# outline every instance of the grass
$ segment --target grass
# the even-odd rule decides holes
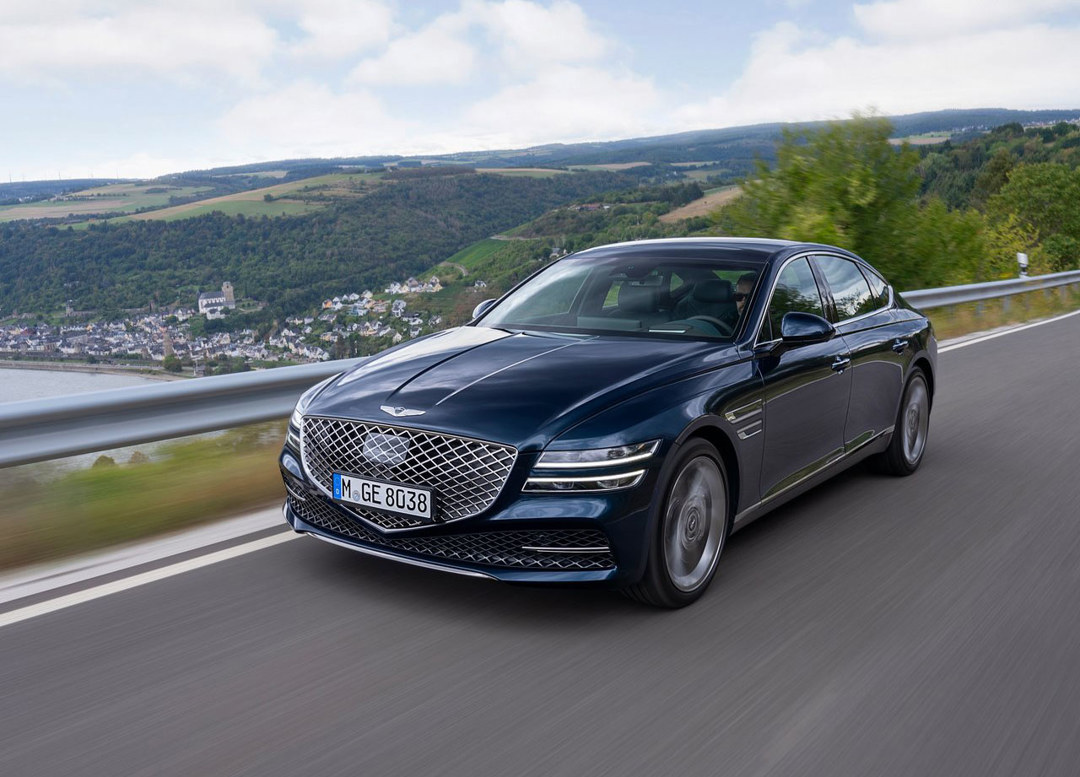
[[[1006,326],[1049,317],[1080,308],[1080,289],[1075,286],[1063,286],[1055,289],[1034,291],[1006,298],[993,299],[978,303],[971,303],[926,311],[934,325],[936,336],[940,341]]]
[[[231,430],[218,436],[177,441],[166,445],[159,460],[112,466],[100,466],[58,474],[48,465],[30,465],[0,472],[0,504],[4,504],[0,532],[0,569],[45,561],[184,528],[276,502],[285,495],[275,461],[284,435],[284,421]]]
[[[497,250],[503,245],[503,241],[496,240],[488,238],[473,244],[458,252],[444,261],[450,263],[459,264],[470,270],[476,269],[477,265]]]

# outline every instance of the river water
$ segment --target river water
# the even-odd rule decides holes
[[[0,367],[0,403],[77,394],[123,387],[161,383],[161,381],[135,375],[119,375],[100,373],[65,371],[53,371]],[[46,477],[53,473],[90,466],[99,455],[106,454],[119,462],[127,461],[136,450],[153,458],[162,443],[150,443],[96,453],[80,455],[54,461],[16,467],[15,470],[37,477]],[[0,469],[0,485],[5,481],[5,472]],[[8,476],[15,471],[9,469]]]
[[[135,375],[119,375],[99,373],[64,371],[51,371],[0,367],[0,403],[23,400],[77,394],[121,387],[159,383],[160,381]]]

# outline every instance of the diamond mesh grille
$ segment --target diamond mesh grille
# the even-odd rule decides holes
[[[382,536],[345,516],[324,498],[313,495],[304,502],[289,497],[290,508],[304,521],[327,532],[378,547],[413,555],[498,567],[560,571],[582,571],[612,569],[615,565],[605,535],[598,530],[502,531],[421,537],[390,537]],[[566,553],[527,551],[525,547],[541,547],[554,549],[566,549]],[[571,552],[575,549],[603,547],[603,552]]]
[[[503,488],[517,455],[512,447],[410,429],[313,416],[305,418],[302,431],[301,458],[306,471],[327,494],[332,493],[332,472],[340,472],[408,485],[429,487],[435,490],[435,510],[440,520],[450,521],[473,516],[490,507]],[[421,525],[422,521],[355,507],[354,513],[385,528],[398,529]]]

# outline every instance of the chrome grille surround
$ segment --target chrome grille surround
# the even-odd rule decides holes
[[[327,533],[371,545],[378,548],[427,558],[504,568],[555,571],[598,571],[616,568],[606,535],[596,529],[531,530],[506,530],[435,536],[388,537],[372,531],[346,515],[327,499],[313,495],[303,503],[289,497],[289,508],[303,521]],[[541,547],[542,551],[531,549]]]
[[[441,523],[475,516],[492,505],[501,492],[516,460],[517,452],[513,447],[461,437],[395,426],[319,416],[306,416],[301,429],[301,462],[307,476],[329,497],[332,492],[332,473],[339,472],[406,485],[430,487],[435,490],[435,518]],[[407,516],[394,515],[356,505],[341,505],[355,516],[385,531],[398,531],[424,525],[423,520]]]

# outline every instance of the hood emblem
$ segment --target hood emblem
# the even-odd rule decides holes
[[[384,405],[379,408],[384,412],[395,417],[407,417],[423,415],[426,412],[422,410],[411,409],[403,407],[397,407]]]

